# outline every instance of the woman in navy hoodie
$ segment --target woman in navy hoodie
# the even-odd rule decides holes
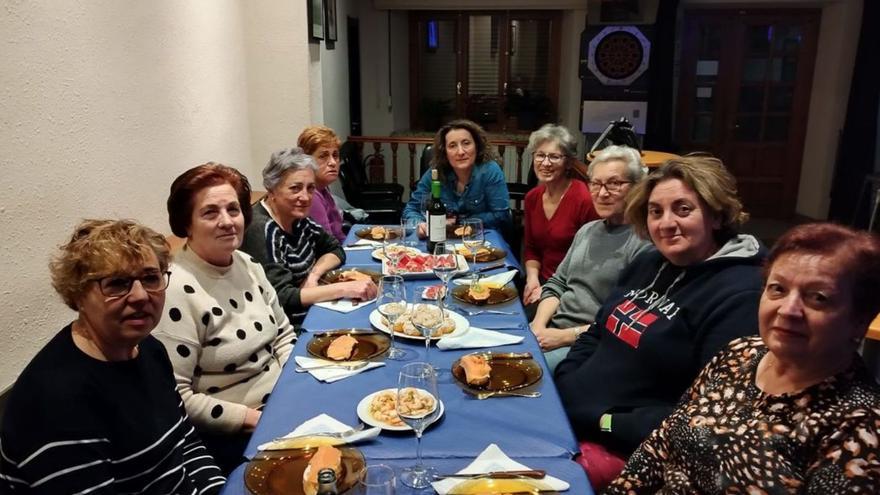
[[[554,377],[572,426],[582,443],[579,461],[586,469],[594,488],[598,490],[617,476],[627,457],[671,411],[700,370],[729,341],[755,332],[757,309],[761,291],[761,267],[766,252],[753,236],[737,234],[737,228],[748,218],[737,195],[735,180],[718,159],[700,156],[671,159],[632,189],[625,216],[639,234],[651,240],[658,250],[643,253],[622,273],[617,285],[598,312],[595,323],[581,333],[565,360],[558,365]]]

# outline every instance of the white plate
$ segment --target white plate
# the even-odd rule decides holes
[[[383,246],[378,248],[372,251],[371,254],[374,259],[381,261],[385,261],[384,250]],[[416,248],[410,247],[403,247],[401,248],[411,255],[419,255],[426,254]]]
[[[431,340],[436,341],[444,337],[454,337],[459,336],[466,332],[470,326],[469,322],[463,316],[448,309],[445,309],[445,312],[450,315],[453,320],[457,325],[454,331],[441,337],[431,337]],[[383,322],[384,316],[379,313],[378,309],[374,309],[369,316],[369,321],[374,327],[383,332],[390,334],[390,330]],[[394,336],[408,339],[424,341],[426,337],[410,335],[395,331]],[[411,303],[408,307],[412,307]]]
[[[399,275],[405,279],[420,278],[438,278],[434,273],[432,269],[424,270],[426,271],[412,272],[408,271],[391,273],[389,265],[387,261],[382,261],[382,274],[385,275],[392,275],[390,274]],[[457,255],[459,269],[452,273],[457,274],[465,273],[469,271],[469,266],[465,257],[461,255]]]
[[[388,388],[369,394],[360,401],[357,406],[357,413],[359,418],[366,424],[372,426],[381,428],[385,430],[398,431],[412,431],[411,427],[405,424],[401,426],[395,426],[380,421],[372,417],[369,412],[369,406],[375,396],[381,393],[388,392],[397,393],[397,388]],[[445,409],[444,403],[441,399],[439,402],[439,413],[436,418],[427,428],[429,428],[439,420],[443,416]]]

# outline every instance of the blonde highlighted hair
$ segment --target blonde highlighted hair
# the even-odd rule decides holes
[[[161,271],[166,271],[171,261],[170,248],[164,236],[131,220],[85,220],[75,227],[73,234],[68,242],[60,246],[49,266],[53,286],[68,307],[78,311],[78,302],[85,291],[88,283],[99,278],[121,272],[141,265],[146,262],[151,252],[156,256]]]

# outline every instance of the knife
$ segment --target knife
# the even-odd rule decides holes
[[[375,330],[367,329],[360,329],[352,328],[350,329],[329,330],[310,332],[313,336],[318,337],[330,336],[345,335],[369,335],[378,334],[379,332]]]
[[[483,353],[477,353],[484,356],[487,360],[502,359],[500,360],[513,359],[532,359],[533,357],[530,352],[514,353],[513,352],[507,353],[500,353],[487,352]]]
[[[476,268],[476,269],[472,271],[481,272],[489,271],[494,269],[501,268],[505,267],[506,265],[502,260],[501,262],[497,262],[488,264],[481,267]]]
[[[546,477],[546,471],[542,470],[514,470],[510,471],[495,471],[484,473],[462,474],[438,474],[434,476],[435,479],[446,478],[464,478],[468,479],[479,478],[490,478],[505,479],[521,477],[526,477],[534,479],[541,479]]]

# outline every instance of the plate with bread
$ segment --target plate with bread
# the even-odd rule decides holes
[[[464,225],[458,224],[452,225],[447,225],[447,231],[446,235],[447,239],[459,239],[471,232],[472,227]]]
[[[489,282],[479,282],[453,288],[451,292],[452,296],[456,299],[463,302],[475,305],[487,305],[498,304],[510,301],[517,298],[518,294],[516,288],[507,285],[503,286]]]
[[[301,447],[285,450],[259,452],[247,465],[244,476],[244,481],[249,493],[257,495],[317,495],[317,475],[320,470],[327,468],[333,469],[337,476],[337,488],[339,493],[347,492],[357,484],[360,474],[366,464],[364,457],[357,448],[344,445],[330,445],[332,439],[317,436],[304,438]]]
[[[357,406],[357,414],[361,421],[368,425],[392,431],[412,431],[411,427],[404,423],[397,414],[397,404],[398,388],[388,388],[369,394],[360,401]],[[422,389],[411,389],[415,392],[409,395],[405,403],[414,416],[421,409],[427,413],[432,411],[434,407],[439,407],[439,411],[431,425],[435,423],[443,416],[445,408],[442,400],[438,400],[426,391]]]
[[[461,315],[448,310],[444,310],[444,321],[432,334],[431,339],[436,340],[446,336],[458,336],[466,332],[470,326],[469,322]],[[395,322],[394,326],[395,336],[411,339],[424,341],[425,337],[422,334],[411,321],[413,305],[409,304],[407,309]],[[376,308],[369,314],[369,320],[372,325],[379,330],[386,333],[390,333],[388,321]]]
[[[458,384],[472,392],[497,391],[501,392],[521,389],[536,384],[542,379],[543,371],[539,364],[535,361],[530,353],[505,353],[477,352],[463,356],[452,364],[452,375]]]
[[[355,232],[356,236],[362,239],[381,241],[390,233],[390,238],[393,239],[397,238],[399,234],[399,230],[389,229],[383,226],[377,226],[368,227],[360,229]]]
[[[327,272],[320,278],[320,282],[326,284],[330,284],[342,282],[366,280],[372,280],[373,282],[378,284],[382,276],[379,272],[359,267],[357,268],[341,269],[331,270]]]
[[[367,360],[380,356],[387,351],[390,346],[390,338],[385,334],[369,329],[346,329],[314,333],[307,346],[308,353],[318,358],[339,362],[345,362]]]
[[[480,263],[497,261],[505,258],[507,254],[506,251],[500,248],[489,246],[478,247],[476,251],[476,262]],[[467,247],[462,244],[458,244],[455,246],[456,252],[470,261],[474,261],[474,253]]]

